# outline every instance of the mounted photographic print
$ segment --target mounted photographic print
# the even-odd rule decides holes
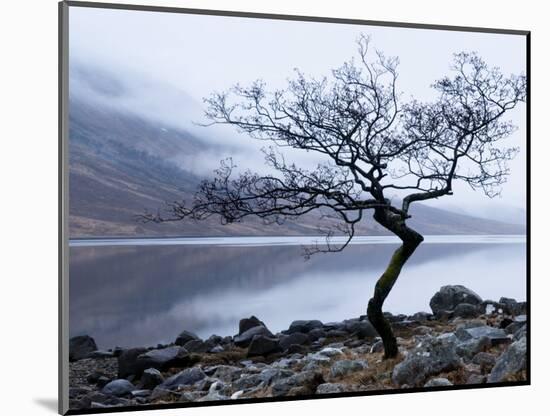
[[[470,28],[78,2],[60,2],[60,412],[70,414],[354,396],[529,384],[529,31]]]

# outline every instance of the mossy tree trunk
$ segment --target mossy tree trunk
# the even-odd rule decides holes
[[[373,296],[369,301],[367,311],[367,315],[370,322],[376,329],[383,341],[385,354],[384,358],[392,358],[397,356],[398,352],[397,342],[392,329],[390,323],[383,314],[382,308],[385,300],[389,294],[401,272],[401,269],[423,240],[422,235],[406,225],[405,219],[386,210],[379,209],[375,211],[374,217],[377,222],[395,234],[402,240],[402,244],[394,253],[386,269],[376,283]]]

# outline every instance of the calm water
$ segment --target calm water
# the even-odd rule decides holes
[[[139,346],[173,341],[181,330],[187,329],[207,338],[210,334],[231,335],[236,334],[239,319],[254,314],[264,321],[274,331],[285,329],[294,319],[319,319],[326,322],[340,320],[364,314],[376,280],[383,270],[398,242],[393,237],[362,237],[354,239],[354,244],[341,253],[319,254],[305,261],[301,245],[311,244],[313,237],[232,237],[220,238],[82,240],[70,241],[70,328],[72,336],[86,333],[94,337],[100,348]],[[410,314],[419,311],[429,311],[429,299],[443,284],[462,284],[474,290],[484,299],[497,299],[503,296],[524,300],[526,295],[525,236],[427,236],[425,241],[406,265],[384,308],[394,313]]]

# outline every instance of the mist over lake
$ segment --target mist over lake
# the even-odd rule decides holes
[[[255,314],[274,331],[284,330],[294,319],[318,319],[327,322],[356,317],[364,314],[376,280],[383,271],[396,245],[384,237],[365,238],[362,243],[350,246],[342,253],[319,254],[306,261],[303,256],[302,241],[264,237],[259,245],[236,237],[208,243],[203,239],[179,245],[159,239],[144,245],[131,245],[131,239],[124,245],[114,245],[91,239],[88,244],[73,242],[70,254],[70,335],[91,334],[101,348],[145,346],[171,342],[186,328],[204,338],[214,334],[225,336],[237,333],[239,319]],[[526,300],[526,249],[524,236],[485,236],[432,238],[428,236],[407,265],[387,300],[386,310],[395,313],[412,314],[419,311],[429,311],[429,299],[442,285],[461,284],[475,291],[484,299],[497,300],[502,296]]]

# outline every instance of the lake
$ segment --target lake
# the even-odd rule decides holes
[[[236,334],[240,318],[256,315],[273,331],[285,329],[295,319],[319,319],[325,322],[344,320],[364,314],[376,280],[383,271],[398,243],[397,239],[389,236],[355,237],[350,246],[340,253],[316,254],[306,261],[302,247],[324,239],[317,237],[251,237],[110,239],[70,240],[70,336],[88,334],[95,338],[99,348],[146,346],[172,342],[184,328],[202,336]],[[430,297],[443,285],[461,284],[472,289],[484,299],[498,300],[502,296],[526,300],[526,236],[428,236],[406,265],[385,304],[386,312],[411,314],[420,311],[429,311]]]

